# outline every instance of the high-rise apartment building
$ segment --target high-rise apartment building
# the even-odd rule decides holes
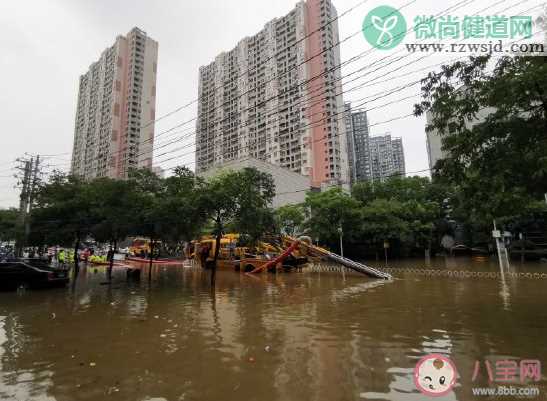
[[[439,160],[447,158],[450,154],[442,147],[443,137],[444,136],[435,129],[426,132],[426,145],[428,157],[429,168],[433,170]],[[486,107],[477,111],[475,117],[472,119],[465,120],[465,125],[466,129],[471,129],[476,125],[484,122],[490,114],[494,113],[497,109],[490,107]],[[433,116],[431,112],[427,110],[426,115],[426,124],[429,125],[432,123]]]
[[[346,103],[346,130],[350,179],[352,184],[359,181],[370,179],[371,175],[371,170],[369,144],[369,138],[368,121],[366,111],[360,110],[352,111],[350,103]]]
[[[196,149],[196,170],[200,173],[229,161],[251,157],[277,165],[309,177],[312,186],[349,183],[343,101],[341,94],[340,68],[333,68],[340,64],[339,36],[335,9],[329,0],[308,0],[300,3],[286,15],[266,23],[265,28],[253,36],[242,39],[235,48],[217,56],[213,62],[199,69],[199,98]]]
[[[80,77],[71,168],[71,173],[86,179],[99,177],[126,178],[129,168],[151,168],[153,151],[158,44],[139,28],[134,28],[125,36],[118,36],[114,44],[102,52],[100,59],[92,64],[87,72]]]
[[[405,176],[405,165],[403,145],[401,138],[392,138],[391,135],[383,135],[381,136],[374,136],[369,138],[369,143],[371,167],[371,177],[373,181],[383,181],[388,178],[394,176]]]

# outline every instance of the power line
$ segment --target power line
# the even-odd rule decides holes
[[[358,55],[353,57],[338,65],[333,67],[329,70],[326,70],[316,76],[295,85],[284,92],[265,100],[238,113],[239,115],[244,111],[248,111],[265,105],[269,101],[279,97],[302,85],[307,84],[321,76],[332,72],[342,67],[363,57],[370,52],[378,49],[373,48],[363,52]],[[326,51],[331,49],[361,32],[362,30],[358,31],[319,53],[305,60],[299,64],[296,64],[284,71],[281,75],[285,75],[286,73],[320,55]],[[462,0],[454,5],[438,13],[437,16],[449,10],[462,7],[473,0]],[[169,129],[171,130],[182,126],[197,119],[197,117],[190,120],[185,121],[178,125]],[[249,93],[252,90],[248,90],[235,98],[230,99],[230,101],[234,101]],[[224,102],[206,113],[210,113],[227,104],[229,102]],[[274,76],[273,78],[260,84],[265,85],[270,82],[279,77],[280,76]],[[397,9],[400,10],[414,2],[412,1]],[[211,123],[214,124],[221,124],[224,120]],[[386,56],[378,61],[381,61],[392,56]],[[403,33],[404,35],[411,30],[410,29]],[[334,82],[339,81],[335,77]],[[256,84],[253,90],[256,90],[257,86]],[[369,28],[371,26],[368,26],[363,29]],[[411,54],[407,54],[406,58]],[[168,132],[168,130],[163,132]]]
[[[371,49],[364,52],[357,56],[355,56],[337,66],[335,66],[329,70],[326,70],[317,76],[313,77],[306,81],[296,84],[293,88],[310,82],[320,76],[334,71],[344,65],[359,59],[369,52],[377,49]],[[359,31],[340,41],[336,44],[311,57],[298,65],[294,65],[290,68],[284,71],[283,71],[281,75],[285,74],[294,68],[299,66],[317,56],[347,40],[356,34],[360,32]],[[253,108],[256,108],[265,105],[267,101],[285,94],[285,93],[290,92],[291,88],[289,90],[271,98],[261,102],[254,106],[248,108],[247,111]],[[162,135],[171,131],[187,123],[196,120],[194,119],[186,121],[161,133],[154,138],[155,139]],[[447,8],[445,11],[448,10],[461,7],[471,0],[463,0],[452,6]],[[174,140],[169,143],[165,143],[160,147],[163,148],[179,141],[180,140]],[[118,154],[126,151],[127,148],[119,150],[113,154]],[[269,82],[278,77],[278,76],[260,84],[264,85]],[[148,155],[148,152],[143,152],[142,154],[138,154],[137,156]],[[236,99],[248,93],[248,91],[243,94],[239,95]],[[412,2],[412,1],[400,8],[401,9],[405,7]],[[214,122],[211,124],[217,124],[225,120],[221,120],[220,122]],[[383,57],[380,62],[388,57]],[[352,73],[353,74],[363,69],[361,69]],[[141,144],[146,142],[150,140],[145,140]],[[340,79],[334,79],[334,81],[338,81]],[[127,171],[127,167],[124,170],[125,173]],[[234,101],[233,97],[230,101]],[[174,151],[182,149],[178,148]],[[228,102],[224,102],[223,105],[227,103]],[[255,85],[255,91],[257,86]],[[352,88],[353,90],[358,88]],[[181,141],[184,138],[180,138]],[[231,118],[232,116],[228,117]],[[161,154],[164,155],[165,153]]]
[[[308,38],[317,33],[324,30],[328,26],[356,9],[367,2],[369,0],[363,0],[358,3],[343,12],[323,25],[298,40],[294,43],[290,44],[287,48],[291,48],[299,44]],[[150,122],[143,126],[139,127],[139,129],[144,128],[148,126],[180,111],[200,101],[200,97],[197,98],[165,114]],[[264,65],[269,62],[273,58],[278,56],[282,52],[279,52],[271,56],[270,56],[260,63],[255,66],[254,70],[257,70],[259,66]],[[242,73],[234,78],[232,78],[231,82],[235,81],[251,71],[251,69],[249,68]]]
[[[165,144],[161,144],[163,145],[161,148],[171,145],[182,140],[184,138],[181,138],[176,140]],[[169,153],[173,153],[174,151],[170,151],[172,152],[167,152],[160,155],[158,156],[162,156],[165,155]],[[191,146],[191,144],[187,144],[187,145],[182,148],[184,148],[188,146]],[[217,124],[219,122],[213,122],[213,124]],[[181,148],[177,148],[175,151],[178,150],[182,149]],[[449,8],[454,8],[456,5]],[[420,59],[416,60],[414,61],[419,61]],[[520,3],[518,4],[520,4],[524,2],[524,1]],[[356,89],[357,87],[356,88],[352,88],[352,89]],[[499,4],[499,1],[498,3],[495,4]],[[378,76],[376,79],[379,78]],[[367,86],[369,85],[364,85]],[[177,126],[178,127],[181,125]],[[166,161],[161,161],[164,162]],[[524,0],[526,1],[528,0]]]
[[[294,69],[299,67],[321,55],[326,52],[331,50],[342,43],[354,37],[363,31],[359,30],[334,44],[325,48],[321,51],[298,64],[293,65],[279,74],[264,82],[259,83],[262,86],[271,82],[275,79],[278,79]],[[196,120],[197,116],[195,118],[185,121],[147,140],[140,142],[139,145],[152,141],[162,135],[172,131]],[[225,106],[226,104],[242,97],[258,87],[258,82],[254,87],[236,97],[226,101],[213,109],[213,111]],[[307,81],[300,84],[301,85],[309,82],[324,74],[332,72],[336,69],[336,67],[330,71],[326,70],[317,76]],[[128,148],[126,147],[110,155],[110,156],[126,152]],[[399,8],[399,11],[417,0],[410,0],[409,2]],[[258,67],[262,64],[257,64],[254,70],[258,70]],[[373,25],[370,25],[362,29],[368,29]],[[125,173],[129,167],[125,166],[124,173]],[[259,105],[255,105],[254,108],[259,107]],[[260,102],[264,105],[265,105],[265,102]],[[462,0],[466,2],[470,0]],[[345,63],[341,63],[340,68],[343,64]],[[231,79],[230,83],[234,81]],[[223,84],[226,85],[228,81]]]
[[[375,101],[393,94],[399,91],[407,88],[415,84],[420,83],[417,81],[411,84],[404,85],[401,87],[394,89],[390,93],[385,94],[386,90],[378,93],[384,95],[378,96],[374,99],[370,100],[364,103],[369,103]],[[313,125],[321,122],[341,113],[334,113],[319,120],[313,121],[305,125],[298,127],[299,129],[312,128],[319,125]],[[247,146],[238,147],[238,150],[248,148],[254,145],[256,143],[249,143]],[[322,112],[318,112],[310,115],[310,118],[316,115],[323,114]],[[359,100],[367,99],[378,94],[374,95],[370,95],[365,97]],[[180,148],[175,150],[163,153],[163,155],[182,149]],[[173,159],[171,157],[170,159],[159,161],[160,164]],[[194,142],[182,147],[184,148],[196,144]],[[319,142],[325,139],[320,140],[312,141],[312,143]],[[406,99],[400,99],[394,102],[402,101]],[[266,143],[271,143],[271,140],[267,140]],[[342,107],[343,112],[345,112],[345,107]],[[374,108],[375,109],[384,106],[379,106]],[[180,155],[176,157],[181,157],[185,155]],[[387,104],[392,104],[392,102]]]
[[[383,174],[378,177],[380,178],[389,178],[399,176],[414,174],[428,171],[432,170],[429,168],[408,172],[400,172],[389,174]],[[290,191],[282,192],[278,193],[276,192],[275,196],[304,192],[313,192],[311,188],[306,188],[306,189]],[[356,183],[362,183],[372,181],[374,180],[365,180],[363,181],[359,181]]]

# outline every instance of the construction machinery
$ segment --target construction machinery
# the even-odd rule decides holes
[[[391,274],[341,256],[326,249],[314,245],[309,237],[301,237],[297,239],[287,236],[283,237],[278,241],[270,240],[270,242],[261,241],[254,247],[242,247],[239,243],[240,238],[238,234],[226,234],[221,238],[217,264],[217,268],[227,268],[250,273],[255,273],[263,271],[290,270],[298,267],[315,259],[327,259],[344,266],[350,269],[374,278],[391,279]],[[209,267],[214,261],[216,242],[215,237],[205,237],[194,243],[194,255],[205,267]]]
[[[314,245],[309,237],[303,237],[296,239],[288,237],[286,241],[291,243],[288,248],[276,258],[260,266],[258,266],[250,273],[255,273],[264,270],[266,270],[281,263],[293,253],[299,249],[307,250],[309,255],[328,259],[355,271],[375,278],[388,279],[393,278],[390,274],[344,257],[329,251],[325,249]]]

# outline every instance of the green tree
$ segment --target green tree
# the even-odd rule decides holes
[[[247,235],[256,240],[273,225],[273,212],[270,207],[272,201],[275,194],[275,185],[272,176],[252,168],[246,168],[239,171],[228,171],[215,176],[205,183],[200,196],[200,208],[213,223],[213,233],[216,238],[216,242],[211,280],[212,285],[214,285],[216,272],[216,265],[220,248],[220,240],[225,229],[228,225],[233,229]]]
[[[118,242],[128,236],[134,228],[135,224],[134,218],[137,213],[136,207],[138,198],[134,187],[129,181],[123,180],[116,180],[108,178],[99,178],[89,182],[90,203],[95,222],[91,229],[91,234],[96,241],[104,243],[109,243],[112,250],[116,250]],[[113,257],[109,261],[108,276],[109,280],[111,279],[113,264]]]
[[[204,190],[204,184],[203,180],[186,167],[178,167],[174,170],[174,174],[164,180],[165,188],[165,195],[160,203],[162,208],[165,213],[165,218],[169,220],[169,224],[165,228],[164,238],[176,243],[183,241],[189,241],[196,237],[201,231],[205,223],[206,218],[199,204],[199,193]]]
[[[416,176],[412,177],[392,177],[384,181],[375,182],[371,181],[360,182],[353,185],[351,193],[354,198],[365,204],[375,199],[391,199],[403,202],[411,200],[422,202],[428,200],[434,195],[431,190],[432,183],[430,179],[426,177],[421,177]]]
[[[408,222],[404,220],[405,215],[404,204],[396,200],[377,198],[365,205],[362,209],[362,218],[361,223],[364,236],[373,245],[377,255],[379,249],[383,247],[384,240],[392,243],[396,240],[404,240],[410,231]]]
[[[547,189],[547,57],[501,57],[494,65],[489,56],[471,58],[467,61],[459,61],[443,67],[440,73],[431,73],[422,81],[422,102],[414,106],[416,116],[429,112],[432,118],[425,130],[436,131],[441,137],[443,150],[447,153],[447,157],[436,164],[434,174],[435,178],[455,187],[454,196],[450,199],[455,208],[455,216],[477,225],[490,226],[493,218],[505,218],[521,214],[529,205],[542,199]]]
[[[149,238],[150,242],[149,269],[149,280],[151,280],[153,260],[158,242],[165,238],[171,223],[172,216],[164,208],[165,199],[167,190],[166,189],[165,181],[148,169],[130,170],[128,182],[134,189],[136,194],[133,219],[134,223],[133,230],[134,234],[141,235]]]
[[[331,246],[337,245],[339,241],[339,228],[341,227],[343,232],[344,240],[349,242],[358,238],[361,232],[362,225],[360,223],[362,219],[360,208],[360,203],[338,187],[334,187],[322,192],[309,192],[306,197],[305,205],[309,212],[309,216],[306,225],[310,233],[314,238],[318,238],[323,242]]]
[[[92,186],[77,177],[56,173],[50,178],[49,182],[40,186],[37,192],[36,203],[33,213],[33,228],[40,237],[42,242],[52,244],[56,243],[64,245],[72,243],[74,250],[74,266],[76,273],[78,270],[78,249],[82,239],[88,236],[91,232],[92,227],[98,223],[99,219],[95,212],[93,205],[94,196]]]
[[[14,208],[10,208],[8,209],[0,209],[0,242],[14,240],[17,235],[17,222],[19,214],[18,210]]]
[[[276,226],[280,232],[290,236],[296,236],[304,233],[305,214],[304,205],[286,205],[276,209],[275,216]]]

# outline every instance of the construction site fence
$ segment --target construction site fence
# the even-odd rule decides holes
[[[502,278],[502,273],[498,271],[480,271],[458,270],[436,269],[412,268],[396,268],[382,267],[381,270],[391,274],[395,277],[409,274],[430,277],[442,277],[462,279],[470,279],[474,278],[485,279],[498,279]],[[304,270],[315,272],[344,272],[348,274],[356,274],[345,267],[327,264],[314,264]],[[503,272],[503,277],[515,279],[547,279],[547,273],[531,272],[512,272]]]
[[[461,279],[471,279],[475,278],[482,279],[498,279],[502,278],[502,273],[498,271],[481,271],[459,270],[453,270],[437,268],[438,269],[414,268],[399,268],[381,267],[380,269],[396,277],[407,275],[415,275],[429,277],[441,277]],[[302,268],[301,271],[316,272],[335,272],[362,277],[361,274],[342,266],[338,265],[322,263],[315,263]],[[515,272],[507,271],[503,273],[504,278],[517,279],[547,279],[547,273],[533,272]],[[184,262],[189,268],[190,266],[201,269],[199,263],[193,260],[189,260]]]

